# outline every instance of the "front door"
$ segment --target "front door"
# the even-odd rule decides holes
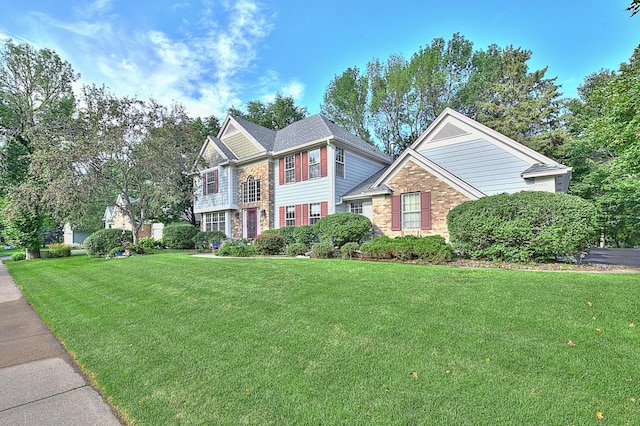
[[[257,207],[252,209],[248,209],[246,212],[247,234],[247,238],[250,239],[256,238],[257,234]]]

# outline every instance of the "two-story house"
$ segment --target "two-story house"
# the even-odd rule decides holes
[[[195,212],[201,214],[202,230],[220,230],[232,238],[253,238],[266,229],[312,224],[327,214],[350,211],[370,217],[377,235],[393,236],[438,234],[448,237],[446,217],[451,208],[465,201],[503,192],[511,193],[525,190],[567,192],[571,169],[451,109],[446,109],[413,144],[392,162],[390,157],[347,131],[322,115],[315,115],[294,123],[279,131],[274,131],[239,118],[227,116],[218,137],[208,137],[201,151],[203,163],[197,170]]]
[[[341,196],[375,173],[386,168],[392,162],[390,157],[321,115],[313,115],[277,131],[265,128],[238,117],[228,116],[223,123],[218,136],[207,138],[200,152],[201,159],[194,171],[196,195],[194,206],[195,213],[200,214],[202,230],[219,230],[233,238],[254,238],[264,230],[294,225],[312,224],[325,215],[352,209],[359,213],[372,213],[371,201],[345,203]]]

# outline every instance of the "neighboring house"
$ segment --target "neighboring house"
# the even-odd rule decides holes
[[[392,162],[390,157],[320,114],[314,115],[294,123],[278,131],[265,128],[238,117],[228,116],[222,124],[218,137],[208,137],[199,153],[202,161],[194,170],[195,199],[194,212],[200,215],[201,230],[219,230],[233,238],[254,238],[266,229],[295,225],[313,224],[322,217],[332,213],[348,211],[351,206],[342,200],[342,195],[371,175],[387,167]],[[360,212],[372,210],[372,205],[360,204]]]
[[[85,239],[92,233],[90,232],[80,231],[73,229],[70,223],[65,223],[63,229],[63,243],[74,247],[83,245]]]
[[[525,190],[534,191],[567,192],[571,169],[451,109],[447,108],[412,145],[401,154],[388,169],[375,175],[343,196],[343,201],[371,203],[373,207],[372,221],[378,235],[394,236],[439,234],[448,238],[446,216],[451,209],[462,202],[500,193],[512,193]]]
[[[107,206],[104,213],[103,218],[105,225],[105,229],[123,229],[131,231],[133,230],[133,226],[128,216],[123,213],[122,206],[126,205],[126,201],[122,195],[119,195],[114,206]],[[152,222],[145,222],[139,231],[138,238],[153,237],[158,240],[162,238],[164,225],[165,224]]]
[[[440,234],[448,238],[446,217],[451,208],[463,202],[498,193],[537,190],[554,192],[567,190],[572,170],[451,109],[446,109],[413,144],[391,163],[391,158],[323,116],[315,115],[294,123],[279,131],[274,131],[236,117],[227,116],[218,137],[207,137],[200,153],[203,163],[194,169],[195,200],[194,211],[201,216],[201,230],[219,230],[233,238],[254,238],[266,229],[312,224],[327,214],[350,211],[370,217],[377,235],[399,236]]]

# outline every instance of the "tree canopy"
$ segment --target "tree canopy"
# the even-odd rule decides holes
[[[278,94],[273,101],[265,103],[259,100],[253,100],[248,102],[246,108],[246,113],[234,107],[229,108],[228,113],[234,116],[242,118],[270,129],[277,130],[281,129],[289,125],[306,117],[307,113],[306,107],[302,107],[296,106],[293,97]]]

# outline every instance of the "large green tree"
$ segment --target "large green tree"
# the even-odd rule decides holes
[[[568,104],[571,113],[569,123],[572,137],[566,148],[566,162],[575,169],[570,189],[573,193],[594,201],[599,208],[603,234],[608,243],[617,246],[634,246],[640,244],[640,107],[637,102],[640,97],[640,45],[634,51],[628,63],[621,64],[617,72],[603,70],[586,78],[578,93],[580,98]]]
[[[246,108],[246,113],[234,107],[229,108],[228,113],[234,116],[240,117],[257,124],[274,130],[278,130],[304,118],[308,115],[305,107],[296,106],[293,97],[277,94],[274,100],[266,103],[259,100],[253,100],[248,102]]]
[[[51,223],[51,210],[43,194],[49,182],[42,177],[45,171],[37,160],[49,140],[63,134],[67,122],[73,113],[75,104],[72,85],[79,77],[68,62],[64,61],[54,52],[48,49],[37,50],[28,44],[17,44],[8,39],[0,52],[0,192],[5,196],[5,205],[2,214],[8,233],[17,245],[28,250],[29,257],[37,257],[43,242],[43,237]]]
[[[50,146],[46,159],[53,183],[51,187],[52,196],[63,211],[87,207],[87,200],[100,198],[105,206],[115,202],[114,194],[121,195],[124,201],[122,212],[133,225],[134,242],[138,241],[138,233],[145,221],[163,217],[188,196],[183,192],[186,175],[194,161],[202,141],[200,132],[179,104],[168,108],[152,100],[144,101],[130,97],[117,97],[104,87],[86,86],[83,91],[83,97],[77,114],[76,131],[62,144]]]
[[[472,42],[455,33],[449,41],[437,37],[427,47],[422,47],[407,60],[401,55],[392,55],[386,60],[374,59],[368,63],[366,75],[361,76],[356,68],[350,68],[332,81],[326,89],[321,108],[329,117],[360,136],[372,131],[371,140],[389,152],[393,149],[402,150],[411,144],[446,107],[450,107],[546,154],[554,154],[566,138],[562,130],[560,113],[562,104],[555,79],[546,77],[546,68],[530,72],[527,63],[531,57],[530,51],[510,46],[503,49],[493,44],[485,51],[474,51]]]

